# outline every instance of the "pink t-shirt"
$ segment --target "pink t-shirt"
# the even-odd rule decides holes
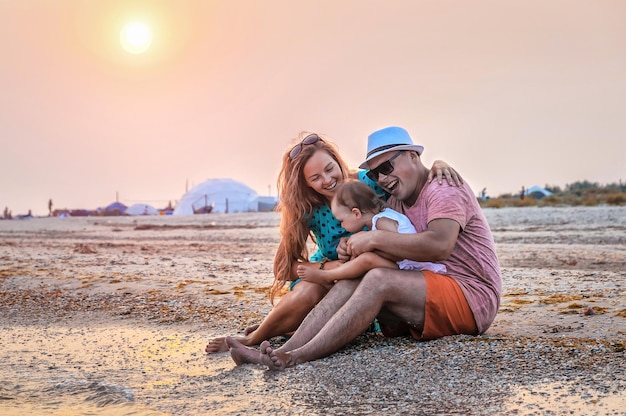
[[[470,187],[465,183],[461,187],[451,186],[444,182],[441,186],[435,180],[423,188],[415,204],[408,208],[391,196],[388,203],[394,209],[408,216],[418,232],[426,231],[429,222],[438,219],[452,219],[459,223],[461,229],[455,246],[449,258],[440,262],[446,266],[447,270],[445,274],[453,278],[461,288],[473,313],[479,333],[485,332],[493,321],[499,308],[502,283],[499,264],[492,235],[487,221]],[[434,259],[422,258],[418,255],[411,260],[422,261],[431,261]]]

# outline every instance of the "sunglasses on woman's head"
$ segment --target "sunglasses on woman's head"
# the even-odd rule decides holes
[[[366,174],[370,179],[377,182],[380,174],[387,175],[393,173],[394,167],[391,162],[401,154],[404,152],[399,150],[399,152],[375,168],[368,171]]]
[[[293,147],[289,154],[290,159],[292,160],[298,156],[301,152],[304,145],[310,145],[315,143],[321,140],[321,138],[316,134],[309,134],[298,144]]]

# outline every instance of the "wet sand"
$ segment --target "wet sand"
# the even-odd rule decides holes
[[[207,357],[202,350],[211,337],[241,332],[246,326],[260,321],[270,309],[266,291],[272,282],[272,259],[278,240],[278,216],[274,213],[220,214],[184,217],[43,218],[28,220],[0,221],[0,414],[272,414],[400,414],[404,413],[475,414],[626,414],[626,356],[626,207],[526,208],[486,209],[495,238],[504,278],[504,292],[499,316],[486,334],[478,337],[452,337],[420,344],[404,338],[388,339],[373,335],[364,336],[331,357],[277,373],[255,366],[236,367],[227,353]]]

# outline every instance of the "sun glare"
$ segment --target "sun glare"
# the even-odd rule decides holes
[[[123,48],[128,52],[134,54],[138,54],[143,53],[148,50],[152,42],[152,34],[148,26],[141,22],[131,22],[123,27],[120,33],[120,41]]]

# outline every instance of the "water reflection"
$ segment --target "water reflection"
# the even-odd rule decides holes
[[[622,414],[626,406],[623,381],[616,380],[606,383],[556,383],[558,375],[540,384],[518,387],[514,391],[498,382],[506,378],[506,369],[484,373],[474,381],[478,391],[487,392],[481,396],[468,394],[461,372],[475,370],[479,357],[469,355],[465,343],[447,344],[448,350],[456,352],[438,363],[430,359],[444,341],[418,344],[406,339],[391,345],[385,340],[366,340],[326,359],[302,365],[284,372],[271,372],[260,366],[235,366],[227,352],[208,356],[202,352],[208,339],[217,335],[192,325],[144,325],[136,322],[110,321],[103,324],[91,323],[83,326],[41,325],[0,327],[0,415],[7,415],[179,415],[296,414],[318,415],[333,414],[561,414]],[[485,353],[485,362],[509,358]],[[449,391],[464,391],[457,399],[450,399]],[[529,374],[539,374],[542,368],[527,368]]]
[[[39,415],[65,415],[69,416],[78,415],[124,415],[151,416],[164,415],[161,412],[136,404],[132,390],[128,387],[111,384],[101,381],[79,380],[68,379],[60,383],[45,387],[40,384],[43,380],[29,381],[14,385],[6,383],[2,391],[2,399],[0,403],[0,414],[8,416]]]

